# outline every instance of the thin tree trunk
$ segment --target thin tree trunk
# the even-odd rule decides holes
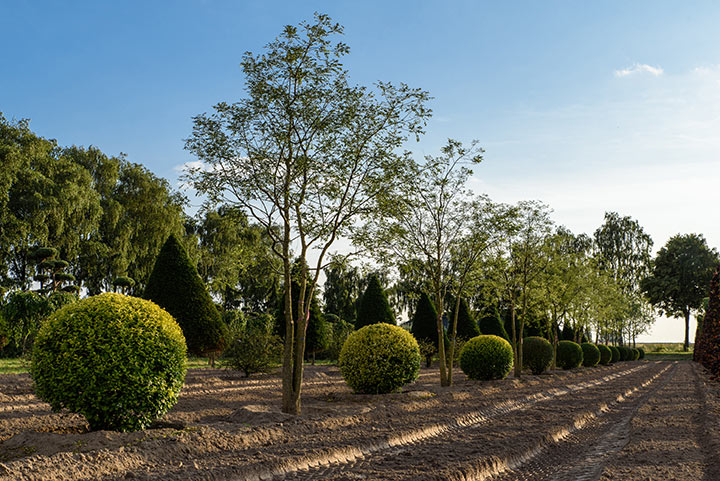
[[[512,339],[514,359],[514,373],[515,377],[520,377],[521,373],[520,372],[519,364],[518,345],[516,328],[515,319],[516,318],[514,294],[511,294],[511,325]]]
[[[683,347],[684,352],[688,352],[689,350],[689,330],[690,314],[690,310],[686,309],[684,313],[685,321],[685,332],[684,349]]]
[[[446,367],[446,356],[444,342],[444,328],[442,320],[443,308],[443,304],[440,292],[436,292],[435,295],[436,299],[437,317],[436,321],[438,337],[438,352],[440,368],[440,380],[443,387],[449,386]]]
[[[453,370],[454,358],[456,346],[457,330],[457,326],[459,314],[460,297],[459,294],[456,298],[451,335],[451,339],[449,357],[448,386],[451,386],[453,382]]]

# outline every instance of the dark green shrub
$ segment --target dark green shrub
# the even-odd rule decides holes
[[[589,343],[582,343],[581,346],[583,358],[582,365],[588,367],[594,367],[599,363],[601,356],[599,349],[595,344]]]
[[[143,429],[170,409],[176,402],[185,377],[186,347],[181,329],[171,315],[153,303],[142,299],[110,293],[106,293],[65,306],[49,318],[39,331],[33,350],[31,372],[38,397],[49,403],[54,410],[65,408],[86,417],[91,429],[127,431]]]
[[[413,381],[417,378],[420,366],[420,354],[418,344],[411,334],[400,327],[384,323],[379,323],[366,326],[352,333],[347,339],[340,353],[339,368],[346,382],[353,391],[357,393],[376,394],[392,392]]]
[[[469,310],[467,303],[465,299],[461,299],[458,312],[457,331],[457,339],[468,340],[481,334],[478,324],[474,319]],[[454,302],[452,305],[453,311],[451,311],[449,315],[450,327],[454,319]]]
[[[185,249],[175,235],[170,235],[160,251],[144,292],[144,297],[154,302],[169,312],[177,321],[184,333],[189,352],[200,356],[223,350],[227,337],[226,327],[195,267],[190,260]]]
[[[411,321],[411,327],[410,331],[421,346],[421,350],[425,356],[426,362],[426,366],[430,367],[432,360],[432,356],[439,351],[437,328],[437,312],[432,302],[426,293],[422,292]],[[449,340],[445,333],[444,340],[446,351],[449,349]],[[428,348],[432,345],[432,349]]]
[[[395,318],[391,309],[385,292],[380,284],[378,276],[373,274],[369,278],[368,286],[360,299],[356,321],[355,328],[359,329],[367,325],[378,323],[385,323],[395,325]]]
[[[523,362],[524,366],[530,369],[532,373],[538,375],[548,369],[552,363],[554,352],[552,344],[547,339],[536,336],[523,338]]]
[[[599,351],[600,355],[600,364],[605,365],[609,364],[612,359],[612,353],[611,349],[607,346],[603,344],[599,344],[597,347]]]
[[[583,363],[583,351],[580,345],[572,341],[564,340],[558,342],[557,351],[557,356],[556,365],[566,370],[578,367]]]
[[[639,359],[640,355],[640,353],[638,349],[634,348],[630,348],[631,354],[631,358],[629,359],[635,361]]]
[[[501,379],[505,378],[512,368],[513,362],[513,352],[510,343],[498,336],[490,335],[480,335],[466,342],[460,354],[460,366],[463,371],[469,378],[479,380],[486,380]]]
[[[274,364],[279,362],[283,349],[282,339],[273,333],[272,323],[261,317],[248,321],[243,329],[239,331],[224,354],[227,363],[231,368],[243,371],[246,378],[254,373],[269,372]]]
[[[642,347],[638,347],[640,348],[637,348],[639,355],[639,359],[644,359],[645,357],[645,351]]]
[[[306,330],[306,336],[305,353],[314,362],[315,354],[328,348],[329,347],[331,334],[319,305],[315,291],[310,302],[310,309],[308,323]],[[286,319],[284,309],[284,291],[278,301],[278,307],[276,311],[276,315],[275,332],[281,339],[285,338],[286,331],[285,326]],[[293,280],[291,295],[293,316],[297,317],[298,302],[300,295],[300,284],[297,280]]]
[[[509,336],[503,325],[502,321],[498,317],[494,315],[488,315],[483,317],[478,321],[478,326],[480,330],[482,335],[495,335],[509,341]]]
[[[612,356],[611,359],[611,363],[615,363],[619,361],[620,359],[620,352],[617,347],[613,346],[608,346],[611,351]]]
[[[329,359],[334,360],[338,360],[342,348],[347,338],[354,330],[354,325],[337,317],[337,319],[333,322],[328,322],[330,333],[330,341],[327,352]],[[326,314],[326,319],[333,315]]]
[[[631,352],[630,348],[629,348],[625,346],[618,346],[617,348],[620,354],[620,361],[626,361],[631,360],[632,356],[632,352]]]

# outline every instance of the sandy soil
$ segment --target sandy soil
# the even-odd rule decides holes
[[[179,403],[150,430],[135,433],[89,432],[83,418],[69,413],[54,413],[34,396],[28,375],[0,375],[0,480],[261,479],[398,480],[402,479],[475,480],[583,480],[600,479],[655,480],[659,479],[720,480],[720,423],[720,384],[712,381],[695,363],[683,362],[634,362],[491,382],[471,382],[459,374],[453,388],[440,388],[437,369],[422,370],[420,379],[400,393],[379,396],[353,395],[344,384],[336,367],[320,366],[306,368],[302,416],[295,417],[279,413],[279,378],[273,374],[245,379],[237,372],[212,369],[190,370]]]

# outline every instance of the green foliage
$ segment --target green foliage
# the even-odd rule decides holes
[[[586,343],[581,343],[582,355],[582,365],[588,367],[594,367],[599,363],[601,358],[601,354],[598,346],[592,343]]]
[[[227,364],[234,369],[242,370],[247,378],[254,373],[269,372],[274,364],[279,362],[282,351],[282,339],[273,332],[271,320],[262,317],[257,319],[251,319],[235,336],[224,354]]]
[[[357,303],[360,296],[360,290],[361,278],[357,268],[334,259],[324,270],[326,279],[323,290],[323,300],[325,309],[325,313],[333,314],[346,321],[354,323],[356,316]]]
[[[638,347],[637,349],[638,353],[638,359],[640,359],[641,360],[645,358],[645,351],[642,347]]]
[[[367,326],[353,333],[347,338],[340,355],[339,364],[341,372],[346,382],[354,392],[371,394],[392,392],[413,381],[417,378],[420,366],[420,354],[418,344],[411,334],[400,327],[382,323]]]
[[[572,341],[562,340],[557,344],[557,357],[556,362],[557,366],[567,370],[569,369],[573,369],[580,366],[583,361],[583,351],[580,345]]]
[[[620,361],[621,355],[620,357],[620,352],[616,346],[608,346],[611,351],[611,363],[615,363],[619,361]]]
[[[481,333],[485,335],[494,335],[502,338],[509,341],[509,336],[503,325],[502,321],[500,319],[497,315],[487,315],[480,318],[478,323]]]
[[[359,302],[358,313],[354,328],[359,329],[368,325],[378,323],[396,324],[394,316],[389,304],[386,293],[384,291],[377,275],[372,274],[369,279],[368,285]]]
[[[185,376],[186,347],[181,329],[168,313],[154,304],[142,299],[108,293],[88,298],[67,306],[55,313],[40,330],[33,350],[31,372],[38,396],[57,410],[64,408],[84,416],[93,430],[103,429],[125,431],[144,429],[175,405]]]
[[[632,352],[631,352],[630,348],[629,348],[625,346],[619,346],[617,347],[620,357],[620,361],[626,361],[631,360],[632,356]]]
[[[411,321],[411,327],[410,331],[418,342],[422,342],[427,366],[429,367],[433,356],[438,350],[437,312],[427,293],[422,292]],[[426,346],[428,345],[432,346],[432,351]]]
[[[193,354],[202,355],[224,349],[227,335],[226,327],[182,244],[175,236],[171,235],[164,244],[158,256],[144,294],[145,298],[153,301],[173,315],[182,329],[186,339],[188,351]]]
[[[607,365],[611,362],[612,358],[612,353],[611,348],[603,344],[599,344],[597,347],[599,351],[600,355],[600,359],[599,363],[603,365]]]
[[[469,310],[466,300],[461,298],[458,314],[457,329],[457,339],[468,340],[481,334],[478,324],[474,319]],[[454,302],[452,305],[453,309],[450,313],[450,321],[452,324],[454,317]]]
[[[465,343],[460,355],[460,366],[463,371],[470,379],[485,380],[501,379],[505,378],[512,368],[513,362],[513,355],[512,348],[509,342],[502,338],[494,335],[482,335],[471,339]]]
[[[330,340],[327,352],[328,357],[332,360],[338,360],[342,348],[347,338],[354,330],[354,325],[331,314],[325,314],[325,315],[330,332]]]
[[[310,304],[310,314],[306,331],[305,353],[312,354],[322,351],[329,346],[331,333],[329,328],[320,309],[316,294],[314,292]],[[278,298],[278,306],[276,310],[275,323],[275,332],[281,339],[285,339],[286,327],[285,329],[284,294]],[[293,316],[297,317],[298,302],[300,295],[300,284],[297,280],[293,280],[291,293],[292,301],[292,308]],[[308,305],[306,299],[304,308]]]
[[[554,355],[554,350],[552,344],[545,338],[534,336],[523,338],[523,362],[524,366],[530,369],[533,374],[537,375],[541,374],[551,366]]]
[[[631,358],[628,360],[632,360],[634,361],[639,360],[640,356],[640,352],[639,350],[635,348],[631,348]]]
[[[39,329],[46,318],[61,307],[77,300],[76,296],[66,292],[54,292],[45,297],[35,292],[13,291],[7,295],[5,304],[2,308],[2,315],[5,327],[5,335],[8,341],[12,341],[17,354],[24,355],[30,348]]]

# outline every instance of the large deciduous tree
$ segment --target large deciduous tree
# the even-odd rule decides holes
[[[292,310],[291,289],[285,289],[286,328],[283,357],[282,412],[299,414],[307,322],[310,306],[304,300],[311,298],[329,250],[338,237],[349,234],[358,221],[393,203],[388,200],[402,177],[398,174],[408,165],[408,155],[398,151],[410,135],[419,136],[430,113],[425,106],[429,95],[421,90],[379,82],[374,89],[351,85],[341,60],[349,51],[349,46],[334,39],[344,30],[327,16],[318,14],[314,22],[285,27],[281,35],[267,46],[263,54],[245,53],[241,64],[246,80],[246,97],[235,103],[218,103],[212,113],[195,116],[192,134],[185,146],[198,157],[204,166],[190,170],[189,176],[198,191],[207,194],[210,202],[223,202],[243,209],[253,222],[263,226],[273,242],[273,251],[283,263],[283,284],[290,287],[293,258],[298,257],[303,267],[310,252],[314,250],[314,267],[300,275],[301,283],[297,311]]]
[[[654,260],[651,274],[642,281],[641,285],[651,304],[657,308],[666,315],[674,317],[683,317],[685,321],[685,328],[684,351],[689,351],[689,324],[691,312],[700,308],[707,293],[707,287],[713,274],[714,269],[718,262],[718,254],[716,250],[709,248],[703,236],[695,233],[685,235],[676,235],[669,239],[665,246],[661,248]]]

